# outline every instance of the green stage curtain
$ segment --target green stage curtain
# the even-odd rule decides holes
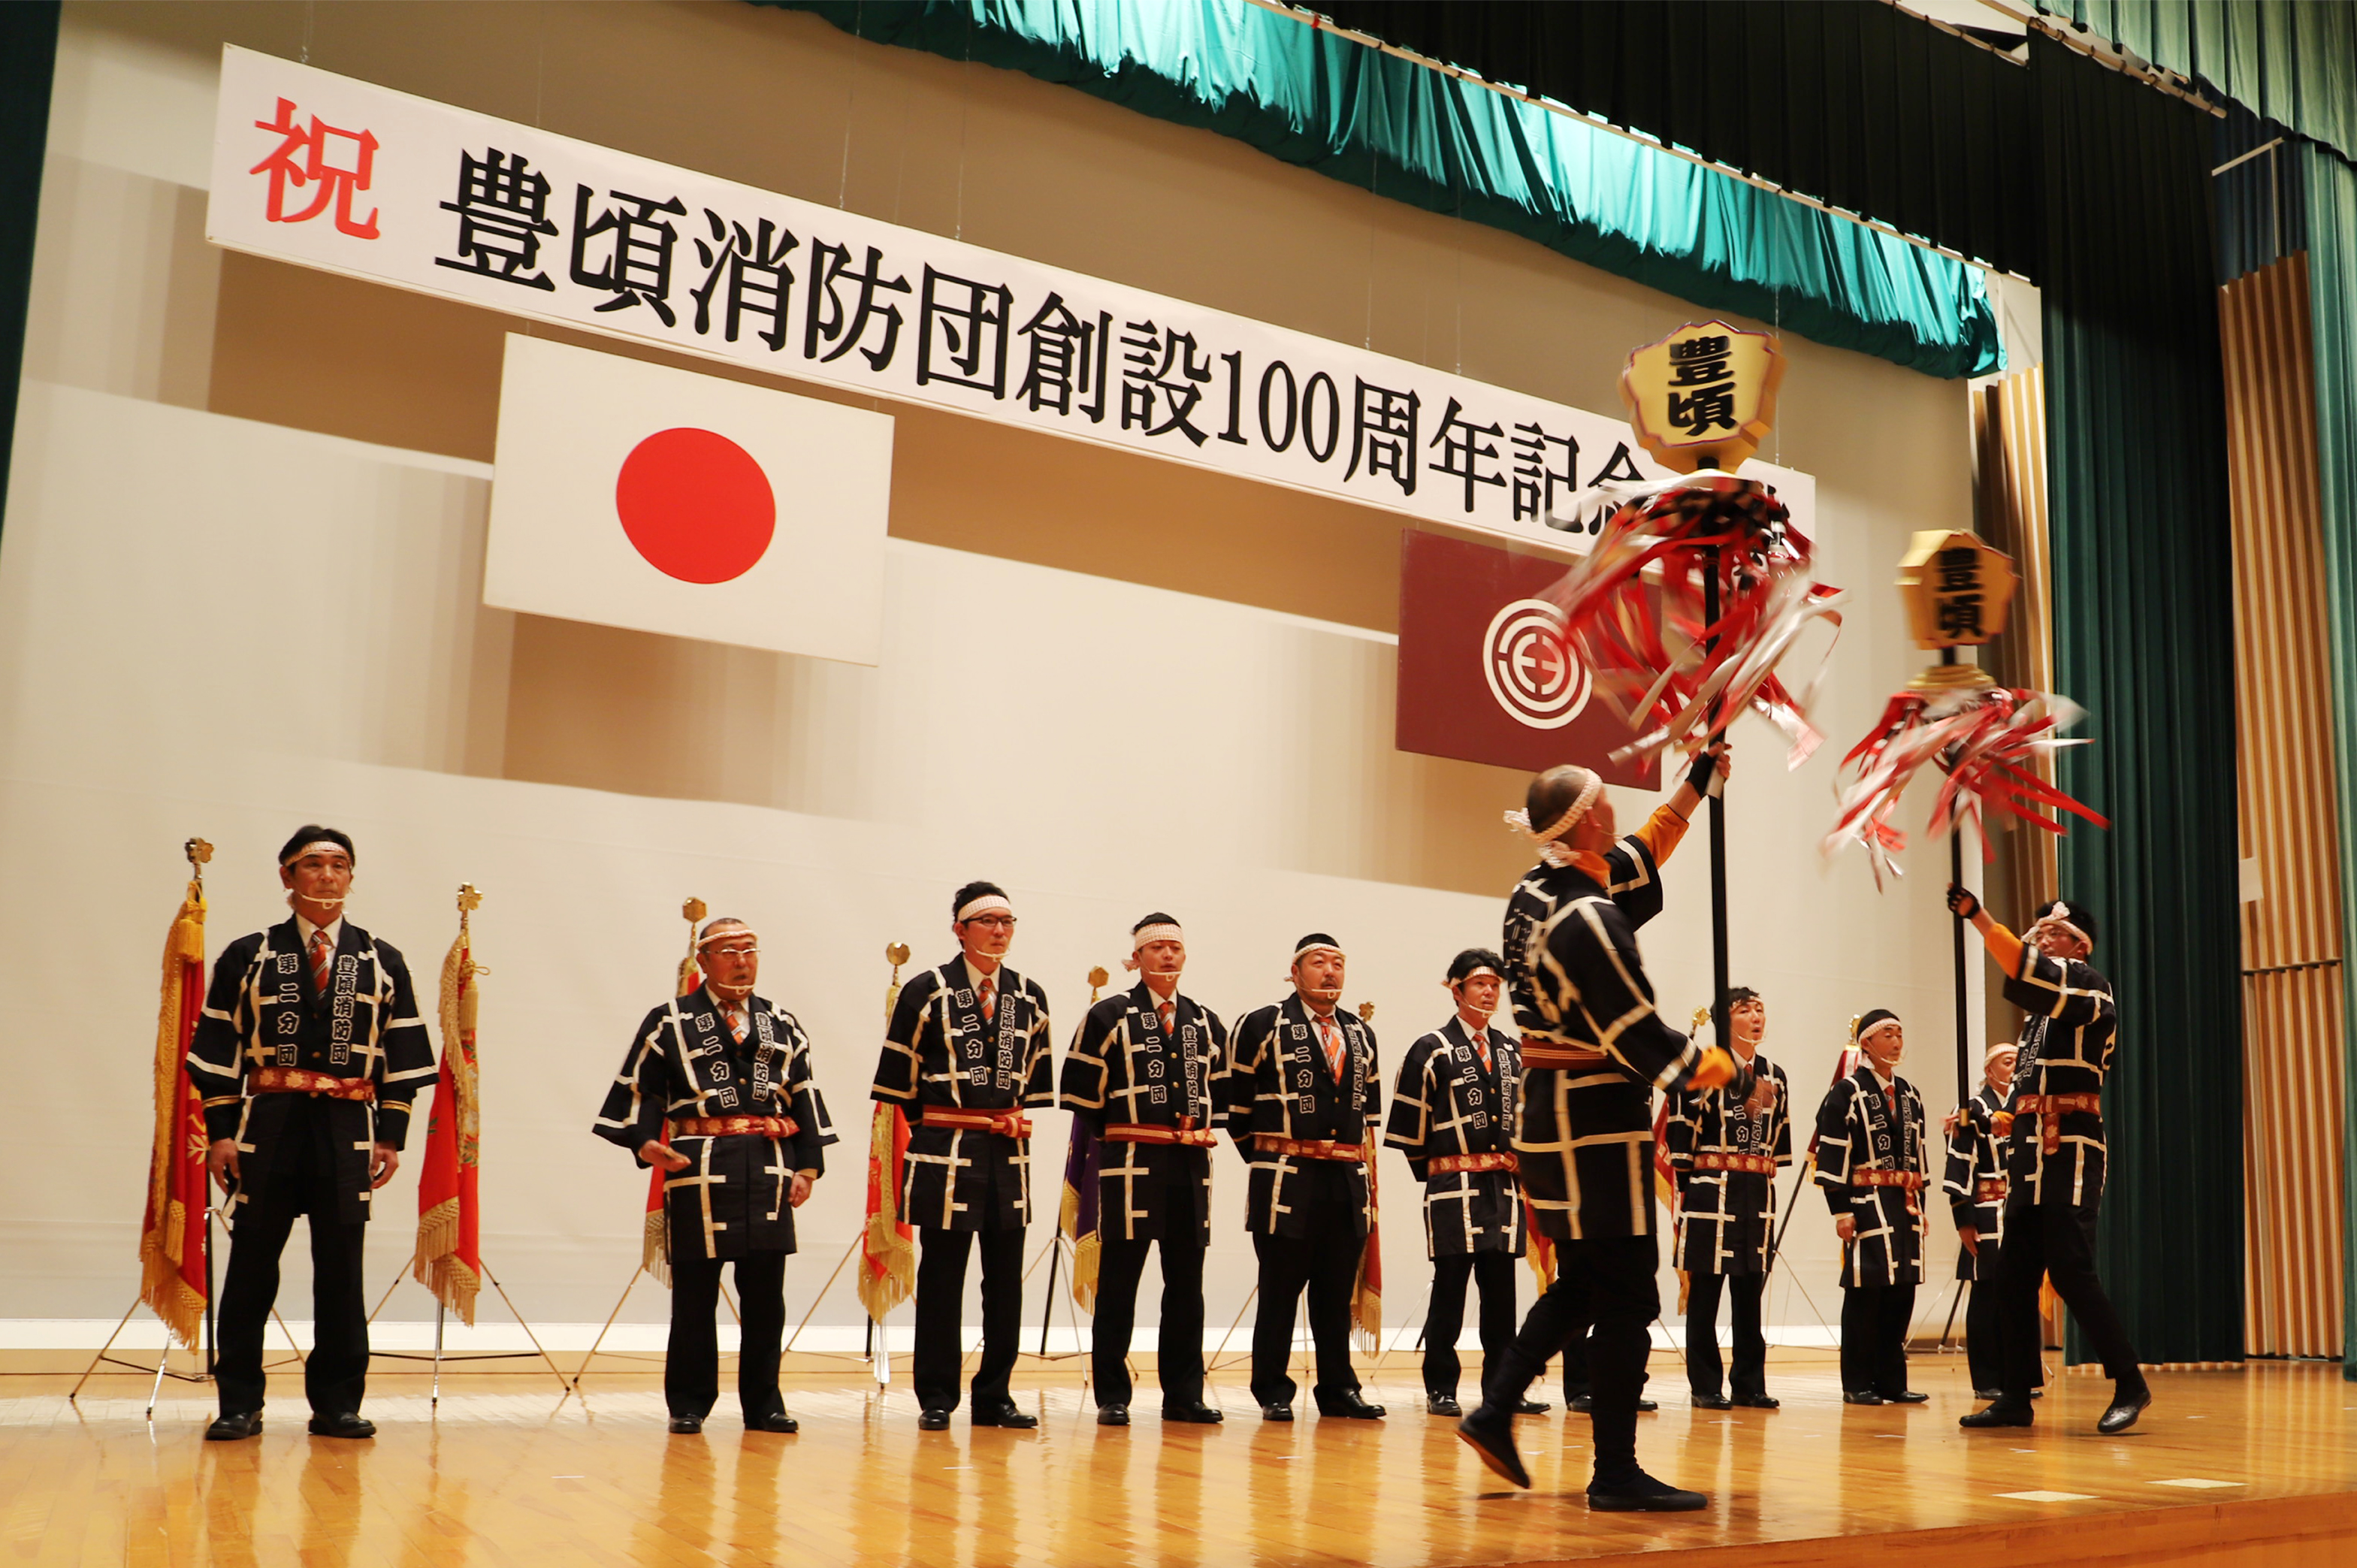
[[[1580,261],[1704,306],[1771,321],[1818,342],[1867,353],[1940,377],[1985,374],[2003,368],[1998,336],[1980,271],[1580,122],[1449,77],[1237,0],[756,0],[812,12],[864,38],[1009,69],[1074,87],[1157,118],[1210,129],[1378,195],[1512,231]]]
[[[2309,145],[2300,147],[2306,198],[2315,366],[2319,469],[2338,756],[2343,759],[2337,788],[2344,846],[2357,827],[2357,779],[2348,759],[2357,757],[2357,167],[2328,148]],[[2351,1130],[2357,1130],[2357,1048],[2344,1058],[2343,1266],[2344,1270],[2344,1374],[2357,1381],[2357,1161],[2346,1154]],[[2344,854],[2342,881],[2344,929],[2357,929],[2357,871]],[[2357,1007],[2357,987],[2351,966],[2343,964],[2346,1005]]]
[[[2060,846],[2062,895],[2089,901],[2103,926],[2094,960],[2116,987],[2121,1047],[2106,1097],[2112,1166],[2099,1240],[2099,1266],[2144,1360],[2223,1361],[2243,1356],[2243,1151],[2233,577],[2219,329],[2210,213],[2211,119],[2199,111],[2040,37],[2030,43],[2040,100],[2048,259],[2043,288],[2057,685],[2090,711],[2075,733],[2093,742],[2061,754],[2060,785],[2113,819],[2109,832],[2076,827]]]
[[[2357,158],[2357,9],[2343,0],[2065,0],[2060,5],[2040,0],[2038,9],[2065,19],[2182,78],[2199,79],[2255,112],[2339,151],[2345,157]]]
[[[58,0],[27,0],[0,6],[0,510],[5,506],[24,343],[60,8]]]

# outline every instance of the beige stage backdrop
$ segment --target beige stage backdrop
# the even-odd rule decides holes
[[[888,941],[943,958],[950,889],[977,875],[1008,884],[1024,920],[1014,960],[1048,988],[1062,1036],[1136,915],[1167,907],[1190,931],[1189,989],[1229,1017],[1276,996],[1295,936],[1330,929],[1351,950],[1351,1001],[1372,1001],[1386,1064],[1447,1010],[1438,975],[1456,949],[1491,942],[1522,855],[1498,822],[1521,777],[1393,748],[1397,514],[673,355],[210,248],[202,236],[220,48],[225,41],[650,157],[1132,285],[1607,413],[1622,356],[1699,311],[1510,237],[1380,200],[1246,149],[1013,74],[860,44],[807,16],[722,5],[67,5],[0,584],[0,1069],[23,1101],[18,1134],[0,1144],[0,1340],[84,1345],[134,1297],[158,946],[179,888],[184,837],[212,840],[212,946],[282,916],[271,854],[300,821],[344,825],[361,846],[353,917],[403,948],[429,984],[462,879],[481,886],[484,1253],[522,1309],[581,1345],[636,1267],[645,1176],[587,1129],[634,1022],[665,993],[691,894],[764,933],[764,988],[801,1015],[845,1143],[807,1209],[789,1295],[797,1319],[855,1233]],[[897,419],[881,662],[864,668],[485,609],[479,596],[502,338],[512,329],[877,409]],[[1878,896],[1861,860],[1821,864],[1835,757],[1917,666],[1889,579],[1910,530],[1972,521],[1965,388],[1792,338],[1782,427],[1764,455],[1814,476],[1824,578],[1859,590],[1820,709],[1834,742],[1789,776],[1774,732],[1747,720],[1730,814],[1734,974],[1770,1000],[1770,1045],[1811,1114],[1850,1015],[1890,1005],[1912,1026],[1910,1069],[1937,1114],[1953,1101],[1944,845],[1910,851],[1907,883]],[[1707,868],[1699,834],[1669,871],[1670,911],[1643,934],[1648,961],[1674,1019],[1706,1000]],[[1803,1197],[1769,1313],[1792,1338],[1822,1340],[1836,1308],[1835,1251],[1822,1201]],[[1208,1293],[1215,1333],[1239,1310],[1254,1277],[1236,1157],[1220,1154]],[[1413,1183],[1385,1157],[1389,1316],[1411,1340],[1427,1281]],[[371,1279],[395,1276],[414,1224],[414,1151],[371,1229]],[[857,1306],[844,1284],[817,1311],[815,1343],[856,1344]],[[1954,1241],[1939,1210],[1921,1316],[1938,1326]],[[1040,1119],[1039,1198],[1049,1212],[1066,1122]],[[291,1247],[284,1307],[307,1319],[307,1273]],[[398,1326],[432,1316],[414,1284],[385,1309]],[[663,1293],[642,1284],[625,1324],[659,1321]],[[495,1302],[471,1342],[503,1337]]]

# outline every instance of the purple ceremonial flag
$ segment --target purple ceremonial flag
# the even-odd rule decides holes
[[[1060,1228],[1072,1247],[1071,1288],[1074,1299],[1085,1310],[1092,1310],[1098,1280],[1100,1208],[1099,1170],[1103,1143],[1084,1118],[1075,1115],[1071,1122],[1060,1211]]]

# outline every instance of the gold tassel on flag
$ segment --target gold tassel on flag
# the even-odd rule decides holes
[[[471,959],[470,913],[481,904],[481,895],[470,885],[462,885],[457,895],[459,929],[440,971],[438,1016],[444,1049],[419,1183],[419,1219],[414,1264],[414,1276],[471,1327],[476,1303],[481,1282],[479,1194],[480,1133],[477,977],[489,972]]]
[[[183,846],[192,872],[183,901],[167,932],[162,961],[156,1042],[153,1065],[154,1122],[148,1197],[140,1242],[143,1299],[182,1345],[194,1348],[203,1316],[208,1280],[205,1214],[208,1200],[206,1158],[209,1147],[199,1099],[186,1075],[188,1047],[204,1001],[205,913],[202,873],[213,846],[194,837]]]
[[[880,1326],[888,1312],[913,1294],[917,1263],[913,1228],[899,1215],[899,1206],[909,1134],[906,1114],[896,1105],[879,1102],[872,1119],[867,1176],[866,1219],[862,1239],[857,1294],[869,1318]],[[893,968],[884,1010],[888,1034],[900,992],[899,971],[911,955],[907,944],[894,943],[885,952]]]
[[[1379,1188],[1377,1157],[1379,1146],[1373,1127],[1364,1133],[1362,1147],[1368,1187],[1368,1234],[1362,1247],[1351,1303],[1351,1319],[1370,1349],[1381,1348],[1383,1274],[1381,1252]],[[1372,1001],[1361,1003],[1357,1010],[1362,1022],[1370,1021],[1375,1007]]]
[[[660,1164],[652,1168],[643,1219],[641,1265],[646,1273],[667,1287],[672,1283],[664,1187],[667,1173]],[[683,902],[681,913],[688,927],[687,950],[675,973],[675,995],[684,997],[702,985],[697,956],[697,935],[708,908],[703,899],[692,897]],[[668,1145],[668,1122],[659,1140]]]
[[[1100,1282],[1102,1261],[1102,1219],[1100,1175],[1103,1144],[1084,1117],[1074,1115],[1071,1121],[1066,1167],[1060,1189],[1059,1230],[1072,1251],[1069,1290],[1078,1307],[1092,1315]],[[1103,966],[1093,966],[1086,975],[1091,986],[1090,1007],[1092,1011],[1110,975]],[[1071,1036],[1076,1047],[1087,1026],[1087,1014]]]

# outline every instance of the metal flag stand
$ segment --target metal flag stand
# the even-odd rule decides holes
[[[512,1302],[486,1262],[483,1270],[484,1279],[491,1284],[533,1346],[531,1351],[468,1351],[447,1354],[444,1348],[447,1306],[437,1295],[433,1349],[429,1352],[410,1352],[372,1349],[371,1359],[429,1361],[434,1365],[429,1407],[438,1407],[440,1372],[444,1363],[538,1358],[544,1361],[567,1394],[576,1391],[575,1381],[566,1378]],[[412,1273],[415,1261],[415,1251],[368,1316],[371,1325],[392,1294]]]

